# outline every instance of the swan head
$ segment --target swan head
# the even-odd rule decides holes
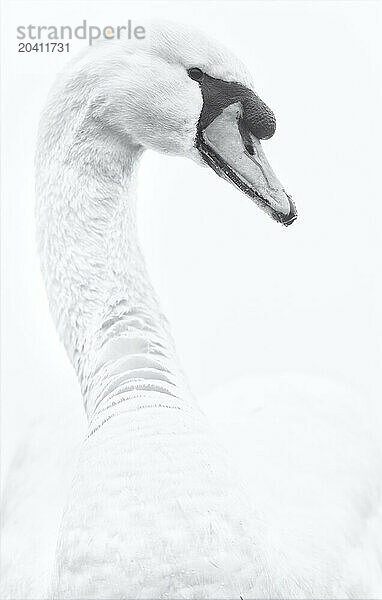
[[[296,219],[297,213],[294,204],[275,175],[266,158],[260,140],[270,138],[275,133],[276,121],[273,113],[254,91],[251,75],[240,61],[224,47],[192,28],[175,24],[159,22],[148,25],[146,39],[134,42],[122,39],[104,41],[90,48],[86,57],[86,77],[91,79],[97,92],[91,104],[92,116],[117,135],[138,147],[191,158],[201,164],[208,165],[219,175],[240,189],[275,220],[288,225]],[[79,59],[76,69],[83,72],[84,62]]]

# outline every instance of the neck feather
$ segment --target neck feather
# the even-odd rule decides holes
[[[149,281],[137,237],[135,211],[135,179],[141,148],[104,132],[97,122],[82,114],[71,114],[70,132],[59,117],[60,110],[42,121],[37,158],[37,229],[42,268],[53,318],[80,381],[91,433],[117,412],[125,411],[133,404],[163,400],[167,404],[177,405],[188,396],[177,364],[167,322],[160,310],[154,291]]]

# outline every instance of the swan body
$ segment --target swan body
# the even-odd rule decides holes
[[[135,182],[138,163],[145,148],[187,157],[210,166],[241,189],[275,219],[287,224],[295,218],[295,209],[267,163],[256,133],[273,129],[273,116],[252,91],[252,77],[231,53],[192,30],[163,24],[152,27],[147,42],[109,41],[93,46],[72,62],[54,86],[41,121],[37,157],[37,233],[44,279],[55,324],[79,379],[88,423],[84,440],[71,462],[78,460],[58,533],[57,528],[58,500],[43,565],[49,588],[38,597],[67,598],[377,598],[382,591],[381,556],[379,540],[381,461],[373,428],[359,400],[331,385],[317,386],[314,395],[306,397],[306,382],[247,382],[214,395],[199,408],[179,367],[170,331],[148,278],[137,237],[135,218]],[[237,94],[213,113],[214,92]],[[36,590],[36,582],[17,582],[12,589]],[[55,536],[59,537],[55,557],[49,556]],[[215,162],[217,154],[227,162],[225,168]]]

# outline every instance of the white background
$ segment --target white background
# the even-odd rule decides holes
[[[46,2],[16,1],[3,4],[2,141],[2,385],[3,475],[31,417],[49,413],[76,395],[80,413],[81,399],[74,374],[52,326],[40,277],[34,238],[34,201],[33,158],[39,114],[52,81],[65,62],[87,42],[73,41],[71,54],[18,53],[17,25],[80,25],[83,19],[94,25],[123,25],[131,18],[136,25],[153,16],[192,23],[222,41],[240,56],[254,73],[257,91],[276,113],[278,124],[276,136],[263,145],[274,169],[297,204],[300,219],[287,230],[272,221],[240,193],[207,169],[202,169],[190,161],[147,153],[141,167],[139,218],[141,237],[150,270],[172,328],[183,365],[197,397],[234,379],[267,373],[276,378],[288,370],[329,377],[377,397],[381,390],[381,179],[381,4],[362,2],[130,2],[80,1]]]

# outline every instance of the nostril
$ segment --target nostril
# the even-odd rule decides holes
[[[252,156],[254,153],[253,142],[252,144],[251,136],[247,127],[242,117],[240,117],[238,121],[238,126],[241,137],[245,148],[248,153]]]

